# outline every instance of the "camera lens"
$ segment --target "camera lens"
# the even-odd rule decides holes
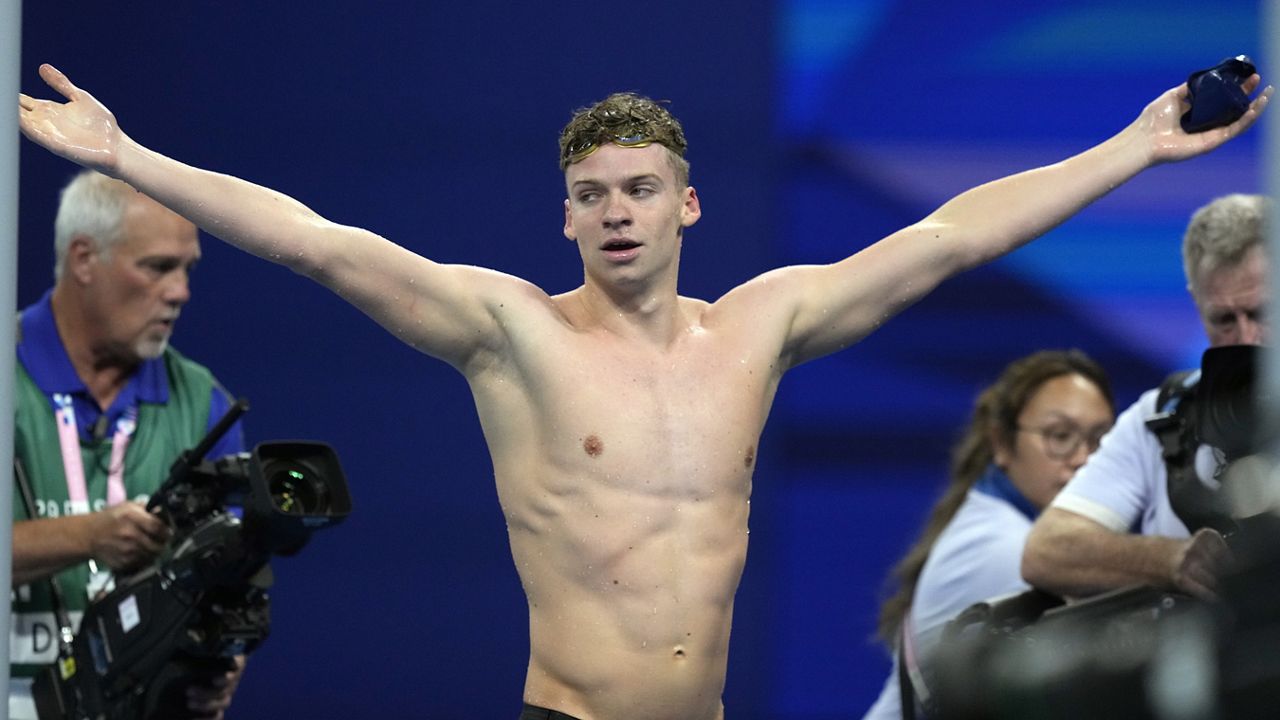
[[[1259,398],[1254,389],[1257,363],[1257,348],[1252,346],[1223,346],[1207,350],[1202,360],[1202,376],[1198,393],[1195,426],[1197,439],[1222,451],[1229,461],[1257,452],[1255,406]]]
[[[290,462],[279,464],[269,470],[267,482],[272,501],[276,508],[285,513],[297,515],[321,513],[327,510],[329,503],[328,491],[322,480],[313,474],[310,469],[300,464]]]

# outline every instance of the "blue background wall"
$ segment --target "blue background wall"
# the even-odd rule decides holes
[[[1252,2],[942,2],[938,0],[750,0],[729,5],[662,0],[610,9],[598,4],[420,3],[40,3],[24,2],[23,89],[47,98],[34,69],[51,61],[112,108],[132,137],[168,155],[284,190],[335,220],[368,227],[433,259],[496,267],[560,293],[581,281],[577,252],[560,236],[562,187],[554,138],[572,110],[619,88],[670,99],[690,138],[693,176],[706,213],[685,244],[683,293],[712,299],[753,275],[783,263],[833,261],[914,220],[970,185],[1074,153],[1120,129],[1154,96],[1199,68],[1241,51],[1259,60],[1258,7]],[[977,390],[1013,357],[1042,347],[1081,346],[1113,371],[1122,404],[1173,368],[1195,363],[1204,340],[1184,293],[1176,247],[1187,215],[1217,193],[1260,189],[1258,132],[1205,159],[1153,170],[1029,248],[954,280],[850,351],[801,367],[784,381],[762,448],[753,505],[751,554],[738,598],[726,703],[731,719],[856,717],[875,697],[889,664],[870,639],[882,577],[916,532],[944,480],[947,451]],[[254,658],[230,717],[515,717],[528,653],[524,601],[510,558],[487,455],[465,384],[447,366],[412,352],[327,291],[206,238],[203,260],[174,342],[255,406],[245,422],[251,442],[291,437],[327,440],[339,450],[357,505],[347,524],[318,535],[300,556],[277,561],[273,637]],[[74,170],[26,143],[22,146],[19,305],[34,301],[51,280],[51,228],[57,190]]]

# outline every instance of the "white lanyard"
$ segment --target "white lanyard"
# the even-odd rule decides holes
[[[86,480],[81,457],[80,444],[74,409],[70,395],[59,393],[53,395],[53,400],[70,506],[72,515],[88,513],[91,509],[87,495]],[[123,472],[125,452],[137,425],[136,406],[127,410],[116,422],[108,471],[107,494],[106,500],[108,505],[114,505],[126,500]]]
[[[931,694],[925,680],[915,642],[915,631],[911,608],[908,608],[903,617],[902,626],[901,650],[899,659],[909,676],[914,693],[921,705],[928,706],[931,701]],[[903,698],[903,702],[907,702],[907,698]]]

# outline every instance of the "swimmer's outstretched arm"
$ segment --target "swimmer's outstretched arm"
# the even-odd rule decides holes
[[[430,261],[365,230],[330,222],[291,197],[237,178],[191,167],[143,147],[126,136],[107,107],[48,64],[40,66],[40,76],[68,102],[56,102],[19,95],[19,126],[26,137],[58,155],[124,181],[197,224],[207,232],[253,254],[288,267],[325,284],[409,344],[463,369],[502,342],[501,330],[491,310],[517,294],[538,293],[531,285],[497,272],[466,266],[444,265]]]
[[[734,291],[744,297],[764,296],[787,303],[790,314],[782,344],[784,365],[793,365],[847,347],[932,290],[950,276],[1003,255],[1040,236],[1146,168],[1203,154],[1244,132],[1259,116],[1274,90],[1270,86],[1255,98],[1247,112],[1233,124],[1195,135],[1182,132],[1178,119],[1187,107],[1186,86],[1181,85],[1160,95],[1126,128],[1104,142],[1062,162],[1009,176],[966,191],[918,222],[887,237],[844,260],[831,265],[784,268],[768,274]],[[1255,74],[1242,87],[1251,95],[1261,82]]]

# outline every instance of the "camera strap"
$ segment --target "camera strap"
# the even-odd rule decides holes
[[[1197,391],[1201,374],[1199,370],[1171,374],[1161,385],[1157,397],[1156,412],[1145,420],[1145,425],[1156,437],[1160,444],[1167,475],[1167,494],[1170,507],[1192,534],[1202,527],[1211,527],[1226,535],[1236,528],[1217,491],[1201,482],[1196,466],[1196,457],[1200,444],[1196,434],[1193,407],[1197,401]]]
[[[66,608],[67,604],[58,581],[57,573],[48,575],[51,608],[58,626],[58,664],[64,679],[75,672],[74,654],[72,646],[73,636],[73,627]],[[20,458],[14,456],[14,476],[28,519],[37,518],[33,491]]]
[[[92,509],[87,494],[86,480],[80,448],[80,441],[72,398],[69,394],[55,393],[52,398],[70,506],[73,514],[86,514]],[[123,502],[126,498],[124,479],[124,457],[129,443],[137,427],[137,404],[131,407],[117,420],[112,439],[112,446],[109,464],[106,501],[109,506]]]
[[[932,706],[933,698],[925,679],[925,674],[915,642],[915,631],[911,608],[908,608],[902,619],[899,650],[899,679],[900,701],[903,720],[916,720],[917,703],[927,712]]]

